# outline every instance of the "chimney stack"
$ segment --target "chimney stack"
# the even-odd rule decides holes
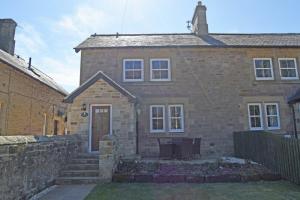
[[[13,19],[0,19],[0,49],[12,55],[14,55],[15,46],[15,42],[14,38],[15,36],[15,32],[17,24]]]
[[[194,13],[192,21],[192,29],[193,33],[197,34],[198,35],[206,35],[210,32],[208,32],[208,27],[206,13],[207,9],[205,5],[203,5],[201,1],[199,1]]]

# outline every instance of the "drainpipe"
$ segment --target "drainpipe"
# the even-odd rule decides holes
[[[139,116],[141,111],[140,108],[139,109],[137,105],[136,108],[136,155],[140,154],[139,153]]]
[[[296,139],[298,139],[298,135],[297,130],[296,120],[295,111],[294,104],[290,104],[290,106],[292,109],[293,118],[294,128],[294,134]]]

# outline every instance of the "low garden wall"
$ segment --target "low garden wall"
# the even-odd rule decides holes
[[[300,184],[300,140],[293,138],[286,138],[282,136],[264,132],[235,132],[234,135],[234,144],[235,156],[241,158],[250,159],[261,164],[274,171],[278,173],[283,177],[297,184]]]
[[[37,193],[54,184],[54,179],[59,176],[59,172],[69,159],[76,156],[80,152],[84,151],[87,139],[87,135],[69,135],[65,136],[54,136],[50,137],[44,136],[0,136],[0,195],[1,199],[6,200],[28,199]]]

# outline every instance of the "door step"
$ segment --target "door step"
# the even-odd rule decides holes
[[[99,171],[97,170],[63,170],[60,174],[62,175],[60,176],[67,177],[98,177],[99,175]]]
[[[60,177],[56,179],[55,182],[56,185],[64,185],[81,184],[95,184],[99,183],[100,180],[99,177]]]

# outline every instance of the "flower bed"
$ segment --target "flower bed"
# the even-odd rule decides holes
[[[249,161],[223,158],[218,160],[211,160],[206,162],[190,161],[186,162],[182,161],[155,161],[133,160],[121,160],[113,177],[113,182],[144,182],[167,183],[178,183],[182,182],[195,183],[205,183],[228,182],[242,182],[266,180],[269,181],[278,180],[282,179],[278,174],[274,173],[263,166]]]

